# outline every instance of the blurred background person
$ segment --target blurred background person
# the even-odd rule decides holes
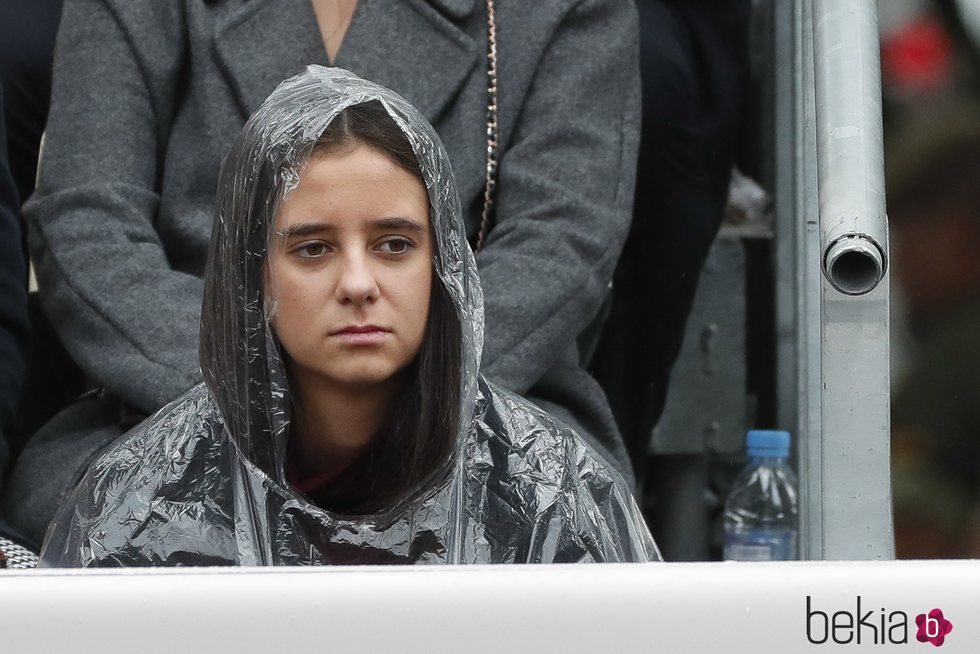
[[[894,128],[885,151],[893,270],[903,293],[912,348],[892,402],[893,484],[897,554],[902,558],[978,557],[980,550],[971,551],[967,544],[970,518],[980,498],[980,255],[980,121],[980,103],[954,102],[905,116],[905,123]]]
[[[892,285],[892,466],[897,556],[904,558],[980,556],[976,511],[980,478],[980,414],[977,410],[976,382],[980,379],[980,304],[978,286],[980,275],[976,254],[980,241],[980,72],[980,3],[975,0],[899,0],[879,4],[885,120],[887,207],[890,226],[893,272],[897,283]]]

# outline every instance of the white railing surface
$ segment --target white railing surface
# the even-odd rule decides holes
[[[0,572],[0,651],[16,653],[199,653],[375,652],[473,654],[487,652],[563,654],[761,652],[817,651],[848,645],[895,651],[880,645],[903,645],[914,651],[933,651],[933,645],[917,641],[919,614],[931,636],[951,623],[941,653],[976,652],[980,646],[980,620],[975,609],[980,598],[980,562],[876,562],[723,563],[440,567],[403,567],[236,570],[232,569]]]

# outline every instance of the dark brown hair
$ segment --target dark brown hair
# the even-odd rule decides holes
[[[461,323],[455,306],[438,276],[433,274],[428,318],[419,352],[406,371],[403,387],[388,421],[374,440],[368,453],[311,498],[323,508],[344,513],[376,513],[389,508],[443,472],[454,451],[460,419],[462,342]],[[337,115],[314,145],[313,154],[327,153],[363,145],[375,148],[395,164],[414,176],[425,186],[425,181],[417,158],[408,139],[379,101],[350,106]],[[434,225],[430,218],[430,231],[434,251],[438,251]]]

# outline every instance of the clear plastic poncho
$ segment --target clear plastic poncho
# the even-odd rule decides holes
[[[202,371],[206,380],[119,439],[91,467],[49,529],[41,557],[41,566],[214,565],[297,565],[373,563],[501,563],[659,560],[659,554],[626,484],[577,434],[522,398],[492,385],[478,374],[483,336],[482,295],[474,257],[467,243],[453,172],[439,137],[417,110],[395,93],[343,70],[313,66],[282,83],[249,121],[222,166],[202,315]],[[355,516],[335,513],[319,508],[286,481],[285,463],[290,421],[290,391],[280,348],[268,322],[271,309],[262,294],[262,271],[277,206],[294,186],[318,138],[343,108],[378,100],[409,140],[424,174],[434,235],[434,272],[452,301],[462,325],[462,403],[455,451],[423,486],[379,513]]]

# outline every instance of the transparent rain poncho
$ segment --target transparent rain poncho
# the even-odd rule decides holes
[[[577,434],[518,396],[494,386],[478,374],[483,336],[482,294],[473,254],[467,243],[454,178],[445,149],[427,121],[399,95],[342,70],[314,66],[282,83],[249,121],[222,166],[202,315],[202,371],[206,380],[123,436],[95,461],[49,529],[41,557],[41,566],[214,565],[306,565],[348,563],[501,563],[659,560],[658,552],[626,484]],[[429,481],[381,511],[368,515],[345,515],[319,508],[287,482],[285,466],[290,425],[291,397],[281,349],[268,322],[274,309],[263,295],[262,270],[277,208],[296,183],[317,139],[343,108],[371,101],[379,101],[411,143],[426,184],[434,235],[434,270],[456,310],[462,326],[462,402],[456,446]]]

